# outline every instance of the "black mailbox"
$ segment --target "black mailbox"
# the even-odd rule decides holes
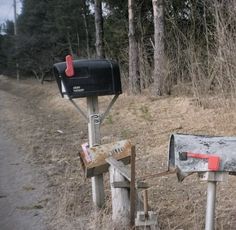
[[[72,58],[69,63],[65,62],[54,64],[54,72],[58,85],[60,91],[62,96],[66,95],[70,98],[76,98],[92,96],[113,95],[117,95],[122,93],[120,77],[120,72],[118,64],[114,61],[102,59],[98,60],[76,60],[72,61]],[[68,71],[69,69],[69,75]]]

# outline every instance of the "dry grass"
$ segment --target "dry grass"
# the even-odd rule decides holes
[[[190,8],[191,25],[189,25],[188,30],[177,23],[172,17],[174,15],[168,15],[167,18],[169,25],[166,32],[168,37],[167,50],[168,58],[167,63],[168,71],[165,78],[169,80],[166,83],[166,88],[170,90],[171,94],[184,95],[193,95],[197,100],[200,105],[208,95],[217,95],[218,98],[231,99],[235,100],[236,86],[235,78],[236,68],[236,60],[235,56],[236,50],[236,36],[235,23],[236,6],[234,0],[226,1],[220,1],[213,0],[209,1],[199,1],[195,3],[189,3]],[[200,8],[203,14],[202,18],[199,18]],[[196,12],[196,5],[199,6],[199,12]],[[186,88],[187,81],[188,83]]]
[[[90,180],[84,180],[78,156],[81,143],[87,141],[87,127],[83,120],[68,102],[60,98],[55,85],[49,84],[42,86],[37,85],[33,82],[26,81],[18,86],[12,81],[1,81],[1,98],[6,102],[1,114],[1,128],[11,134],[25,149],[32,164],[43,169],[42,173],[47,181],[44,206],[48,213],[48,222],[51,229],[69,230],[78,229],[110,229],[115,228],[110,221],[111,207],[109,181],[108,175],[105,176],[106,206],[101,212],[95,214],[92,204]],[[114,141],[126,138],[130,138],[137,147],[137,176],[164,171],[166,167],[169,135],[174,132],[198,134],[221,135],[235,135],[236,131],[234,124],[236,120],[236,114],[235,107],[226,100],[212,97],[204,101],[204,107],[199,107],[198,101],[193,98],[185,97],[169,97],[157,99],[147,96],[132,97],[124,94],[119,99],[102,127],[103,143]],[[148,180],[151,186],[149,190],[151,208],[159,213],[159,222],[161,229],[202,229],[204,225],[204,215],[206,195],[206,184],[198,181],[197,176],[190,176],[182,183],[178,183],[175,176],[156,178]],[[236,217],[236,204],[234,198],[236,194],[236,182],[234,177],[230,177],[227,183],[219,184],[217,200],[217,229],[234,229]],[[105,97],[100,100],[101,108],[105,108],[105,105],[110,98]],[[57,132],[57,130],[63,131],[63,133]]]

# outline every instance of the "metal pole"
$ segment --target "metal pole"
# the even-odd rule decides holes
[[[89,118],[88,128],[89,140],[89,146],[92,147],[90,146],[100,145],[101,141],[100,136],[100,120],[98,104],[98,97],[96,96],[90,96],[92,97],[87,97],[88,119]],[[100,208],[104,206],[105,200],[104,188],[103,181],[103,175],[100,175],[92,177],[92,189],[93,201],[96,206]]]
[[[214,226],[215,210],[216,192],[216,186],[217,182],[215,181],[208,181],[207,196],[207,200],[206,217],[205,226],[205,230],[214,230]]]
[[[15,47],[17,51],[17,44],[16,40],[17,30],[17,19],[16,4],[16,0],[13,0],[14,12],[14,27],[15,43]],[[19,65],[17,59],[16,61],[16,70],[17,80],[18,82],[20,78],[19,73]]]

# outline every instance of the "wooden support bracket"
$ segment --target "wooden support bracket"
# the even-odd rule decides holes
[[[131,181],[131,173],[127,166],[123,165],[125,164],[120,161],[118,161],[113,157],[108,157],[110,158],[106,158],[106,162],[108,163],[118,171],[119,171],[119,173],[129,181]]]
[[[117,182],[113,182],[112,185],[115,188],[126,188],[130,189],[130,182],[128,181],[115,181]],[[138,189],[145,189],[149,188],[149,185],[145,182],[139,181],[141,182],[136,182],[135,184],[135,188]]]
[[[117,160],[111,156],[104,160],[110,165],[110,175],[112,195],[112,203],[113,213],[112,218],[114,222],[120,224],[125,221],[126,217],[127,217],[126,213],[129,213],[129,219],[131,228],[133,228],[135,224],[135,214],[137,210],[140,210],[140,205],[143,206],[143,202],[138,196],[137,189],[141,188],[146,189],[148,188],[148,184],[140,181],[136,182],[135,173],[135,146],[131,146],[131,167],[126,166],[122,161]],[[130,191],[128,194],[128,190]],[[128,202],[128,207],[127,205]]]

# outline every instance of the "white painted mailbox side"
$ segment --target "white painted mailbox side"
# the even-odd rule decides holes
[[[203,159],[199,159],[189,158],[186,161],[180,160],[180,154],[184,152],[188,152],[213,155],[219,156],[220,160],[220,166],[218,171],[223,172],[236,172],[236,137],[224,137],[198,136],[193,135],[177,134],[173,134],[170,139],[169,152],[169,169],[177,168],[179,173],[184,177],[190,173],[197,172],[205,172],[209,171],[208,166],[208,161]]]
[[[182,181],[184,178],[192,173],[198,173],[201,179],[207,181],[208,186],[207,191],[206,217],[205,226],[205,230],[215,230],[215,210],[216,192],[217,182],[223,181],[227,173],[235,174],[236,170],[236,137],[222,137],[200,136],[180,134],[173,134],[170,139],[169,152],[169,169],[170,171],[174,168],[177,174],[179,180]],[[210,167],[210,159],[215,161],[211,161],[214,167]]]

